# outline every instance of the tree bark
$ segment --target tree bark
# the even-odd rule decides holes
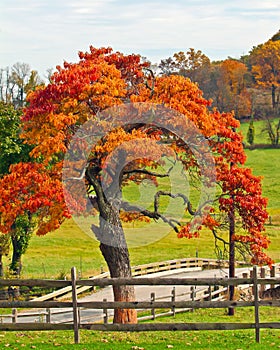
[[[272,101],[272,108],[275,109],[276,105],[276,87],[273,83],[272,85],[271,91]]]
[[[111,278],[128,277],[126,278],[132,277],[129,254],[122,225],[120,221],[118,208],[110,205],[108,205],[102,216],[106,216],[106,220],[100,215],[100,224],[99,228],[93,227],[92,228],[100,243],[100,249],[109,269]],[[135,291],[133,286],[113,286],[114,299],[115,301],[128,302],[135,301]],[[114,323],[137,323],[137,311],[134,309],[114,309]]]
[[[229,278],[234,278],[235,276],[235,241],[234,243],[233,237],[235,233],[235,217],[234,210],[233,207],[229,215],[229,266]],[[230,285],[229,288],[229,300],[232,301],[234,300],[235,290],[235,289],[234,285]],[[233,307],[228,309],[228,314],[229,316],[233,316],[235,311]]]
[[[4,275],[3,260],[3,256],[4,255],[0,254],[0,277],[1,279]]]
[[[21,271],[22,267],[21,259],[22,253],[21,254],[22,249],[21,248],[21,244],[17,238],[17,237],[12,236],[11,238],[13,249],[12,260],[10,265],[10,269],[14,275],[20,276]]]
[[[118,247],[114,247],[101,243],[100,246],[101,251],[107,263],[112,278],[125,277],[131,277],[131,272],[129,260],[129,254],[127,248]],[[114,300],[117,301],[128,302],[135,301],[135,292],[133,286],[113,286]],[[135,309],[114,309],[114,323],[137,323],[137,313]]]

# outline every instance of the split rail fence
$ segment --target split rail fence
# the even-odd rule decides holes
[[[35,308],[42,308],[47,310],[53,308],[71,308],[73,315],[73,322],[65,323],[51,323],[47,322],[37,323],[0,323],[0,330],[4,331],[33,330],[41,331],[44,330],[74,330],[74,342],[79,344],[80,338],[79,329],[106,331],[178,331],[201,330],[230,330],[251,329],[255,330],[255,338],[258,343],[260,340],[260,329],[268,328],[273,329],[280,329],[280,324],[279,320],[275,322],[260,322],[259,308],[263,306],[280,307],[280,299],[262,300],[259,299],[259,292],[264,289],[266,285],[273,286],[280,285],[280,277],[271,277],[267,278],[259,276],[257,267],[253,267],[252,273],[250,277],[234,278],[193,278],[151,277],[129,278],[98,278],[85,280],[77,279],[75,267],[71,269],[71,281],[61,280],[0,280],[0,286],[56,287],[61,288],[71,287],[72,301],[0,301],[0,308],[11,308],[15,309],[22,308],[28,309]],[[254,320],[249,323],[236,323],[232,322],[224,323],[150,323],[126,324],[119,324],[109,323],[104,319],[105,323],[83,323],[79,316],[79,309],[82,308],[104,310],[105,315],[108,309],[126,308],[130,309],[147,310],[166,309],[174,310],[179,309],[218,308],[237,308],[240,307],[254,307]],[[159,301],[155,300],[145,301],[123,302],[110,302],[106,301],[84,302],[78,300],[77,291],[78,286],[102,287],[111,286],[121,286],[119,285],[150,286],[176,286],[180,285],[187,286],[208,286],[210,293],[202,299],[198,300],[191,298],[190,300],[176,301],[175,299],[168,301]],[[252,300],[228,301],[230,300],[215,300],[214,293],[210,287],[215,291],[219,286],[225,288],[232,286],[244,286],[252,288]],[[16,314],[14,318],[16,321]]]
[[[175,259],[164,261],[138,265],[132,267],[132,276],[137,277],[144,276],[157,273],[161,274],[162,273],[178,273],[181,271],[186,271],[186,269],[213,269],[228,268],[229,264],[229,260],[222,260],[201,258],[195,257],[197,258],[187,258]],[[68,286],[47,294],[40,297],[36,298],[36,301],[42,301],[51,300],[54,298],[57,300],[61,300],[72,296],[72,286]],[[77,294],[83,293],[95,288],[97,286],[91,285],[78,285],[77,288]],[[91,279],[106,278],[110,277],[109,272],[100,272],[102,273],[89,278]],[[246,266],[246,263],[241,261],[237,261],[235,266]]]

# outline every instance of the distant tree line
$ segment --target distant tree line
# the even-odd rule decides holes
[[[16,108],[22,107],[25,102],[25,98],[28,91],[33,90],[38,86],[44,84],[43,80],[41,79],[36,70],[31,70],[30,66],[26,63],[22,63],[16,62],[12,67],[0,68],[0,100],[6,103],[11,103]]]
[[[279,113],[280,93],[280,30],[268,41],[252,48],[249,54],[242,56],[238,59],[229,57],[220,61],[211,61],[202,51],[191,48],[185,52],[181,51],[168,58],[161,60],[159,64],[151,64],[150,68],[157,75],[181,75],[198,84],[206,99],[212,100],[212,107],[225,112],[234,111],[236,118],[240,119],[252,117],[257,118],[263,118],[278,117]],[[34,90],[37,86],[44,85],[43,79],[39,76],[37,71],[31,69],[28,64],[17,62],[12,67],[0,68],[0,101],[13,104],[15,108],[23,107],[25,98],[29,90]],[[52,68],[45,73],[49,80],[52,73]]]
[[[254,143],[253,123],[255,119],[263,119],[266,123],[263,131],[269,139],[272,145],[276,146],[279,144],[280,132],[279,106],[280,101],[280,31],[266,42],[257,46],[253,47],[249,54],[241,56],[238,60],[230,57],[225,60],[211,62],[209,58],[199,50],[195,51],[192,47],[186,52],[180,52],[176,53],[171,57],[162,60],[158,65],[154,66],[156,71],[160,75],[169,75],[173,74],[182,75],[197,83],[203,92],[205,97],[212,100],[212,107],[225,112],[234,111],[236,118],[241,119],[250,119],[250,126],[248,130],[247,138],[250,145]]]

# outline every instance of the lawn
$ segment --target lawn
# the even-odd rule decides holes
[[[87,277],[108,269],[98,248],[98,243],[90,234],[86,234],[71,218],[63,224],[61,228],[42,237],[33,236],[26,254],[23,257],[23,277],[30,278],[62,278],[70,275],[71,266],[76,266],[81,277]],[[171,231],[169,227],[161,222],[157,223],[147,224],[127,224],[126,229],[132,264],[133,265],[179,258],[199,256],[205,258],[215,258],[213,235],[208,232],[202,232],[199,239],[178,239],[175,232]],[[267,224],[267,232],[272,242],[268,251],[273,259],[280,261],[280,185],[278,181],[280,172],[280,164],[279,159],[280,149],[257,149],[255,150],[246,150],[248,158],[247,165],[253,169],[254,174],[263,176],[263,194],[269,199],[268,209],[272,225]],[[140,200],[148,206],[147,190],[142,192],[137,189],[125,193],[126,198],[132,201]],[[169,210],[177,210],[177,205],[169,206]],[[172,186],[181,180],[175,177]],[[167,188],[171,185],[166,183]],[[5,260],[6,266],[9,261]],[[165,204],[168,209],[168,203]]]
[[[246,150],[247,158],[246,166],[252,168],[254,174],[263,177],[263,195],[269,199],[268,208],[272,215],[275,211],[276,212],[280,213],[280,185],[279,181],[280,177],[280,149],[257,149],[253,150]]]
[[[61,349],[150,349],[212,349],[244,350],[251,349],[280,349],[280,330],[261,330],[261,344],[256,344],[254,331],[250,330],[242,331],[158,332],[127,333],[81,331],[81,345],[73,345],[73,332],[1,332],[0,337],[0,348],[18,349],[22,348],[35,349],[51,349],[57,347]],[[27,252],[23,258],[23,276],[29,278],[58,278],[69,277],[71,267],[76,266],[81,277],[87,277],[107,269],[98,247],[98,242],[87,234],[71,219],[66,221],[60,229],[43,237],[33,236]],[[213,238],[209,232],[203,232],[200,238],[179,240],[174,232],[170,232],[163,223],[148,225],[126,226],[127,230],[131,227],[138,230],[137,234],[129,237],[131,260],[132,265],[178,258],[198,256],[200,257],[215,258]],[[264,150],[247,150],[248,161],[247,165],[253,169],[254,174],[264,176],[263,183],[264,195],[269,198],[268,210],[271,217],[271,224],[267,223],[267,232],[272,242],[268,251],[273,259],[280,261],[280,187],[278,181],[280,171],[279,154],[280,150],[274,149]],[[197,310],[193,313],[177,314],[176,318],[170,317],[156,320],[164,322],[227,322],[231,321],[223,309]],[[278,308],[261,308],[261,322],[268,321],[280,321]],[[253,322],[253,309],[237,309],[235,317],[231,319],[235,322]],[[136,200],[141,194],[136,191],[126,193],[130,200]],[[146,200],[145,195],[141,200]]]
[[[265,120],[257,120],[255,121],[254,122],[254,128],[255,132],[254,139],[254,144],[265,144],[267,145],[271,143],[267,133],[265,130],[267,123]],[[245,144],[248,145],[247,138],[247,134],[249,126],[249,122],[242,122],[239,130],[242,132],[244,141]],[[272,125],[275,126],[277,122],[277,120],[273,121],[272,120]]]
[[[215,331],[147,332],[136,333],[124,332],[108,332],[81,331],[81,344],[77,345],[73,345],[73,332],[69,331],[45,332],[3,332],[0,336],[0,348],[20,349],[22,348],[43,350],[56,348],[61,349],[82,349],[87,350],[92,349],[133,350],[138,350],[142,349],[149,350],[168,349],[181,350],[185,349],[214,350],[226,349],[231,350],[246,350],[280,349],[280,330],[260,330],[261,343],[255,343],[255,334],[253,330],[239,330],[237,331]],[[252,322],[254,315],[253,308],[239,308],[233,317],[227,316],[225,309],[206,309],[182,314],[178,314],[174,317],[168,317],[157,319],[158,322]],[[280,321],[278,309],[265,307],[260,309],[260,321]]]

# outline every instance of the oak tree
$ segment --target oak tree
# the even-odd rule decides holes
[[[20,122],[21,113],[20,109],[15,109],[13,105],[0,101],[0,184],[1,188],[2,178],[8,174],[11,165],[21,162],[26,162],[30,160],[29,153],[32,147],[24,143],[20,136]],[[21,268],[21,257],[28,245],[30,237],[31,230],[27,228],[24,222],[24,218],[18,218],[15,223],[13,229],[7,234],[1,236],[1,247],[2,255],[8,252],[8,248],[11,241],[13,247],[10,268],[11,272],[19,275]],[[11,199],[6,198],[9,202]],[[2,215],[0,212],[0,218]],[[1,262],[2,270],[3,268],[2,264]]]
[[[22,136],[33,148],[31,155],[37,162],[19,165],[12,173],[9,183],[16,183],[18,187],[15,193],[20,193],[20,198],[15,194],[15,206],[20,214],[24,210],[38,212],[38,234],[44,234],[58,227],[69,214],[99,215],[99,222],[91,225],[112,277],[131,277],[129,253],[122,221],[145,220],[161,220],[175,230],[180,238],[198,236],[203,226],[210,229],[216,238],[232,214],[240,216],[242,232],[232,232],[230,240],[240,242],[247,247],[253,261],[257,263],[272,263],[264,252],[269,240],[262,234],[267,214],[265,209],[266,201],[261,195],[260,180],[252,175],[249,169],[243,168],[245,157],[241,137],[235,130],[239,124],[232,114],[209,110],[210,102],[203,98],[201,90],[187,78],[179,75],[154,77],[148,63],[142,62],[139,55],[125,55],[108,48],[90,48],[90,52],[80,53],[78,63],[64,63],[53,75],[49,84],[28,95],[28,106],[24,111]],[[157,185],[160,178],[169,178],[176,162],[180,163],[194,185],[204,183],[202,198],[196,206],[192,205],[187,191],[178,192],[159,190],[152,194],[152,206],[144,207],[126,201],[122,194],[123,188],[132,183],[139,185],[148,179]],[[162,198],[181,201],[186,214],[178,219],[165,214],[162,208]],[[132,301],[135,297],[133,288],[129,286],[113,287],[115,301]],[[137,322],[135,310],[115,309],[114,323]],[[12,227],[15,217],[12,210],[2,203],[2,212],[5,208],[5,227]],[[22,190],[15,174],[25,172],[26,182]],[[212,191],[216,186],[215,178],[220,190],[213,196]],[[62,181],[65,187],[63,197]],[[168,170],[167,164],[173,164]]]
[[[253,48],[250,53],[250,63],[252,67],[252,73],[257,83],[260,87],[267,88],[271,89],[271,99],[272,107],[274,110],[278,108],[279,102],[280,71],[279,67],[280,61],[280,41],[269,40],[265,43]]]

